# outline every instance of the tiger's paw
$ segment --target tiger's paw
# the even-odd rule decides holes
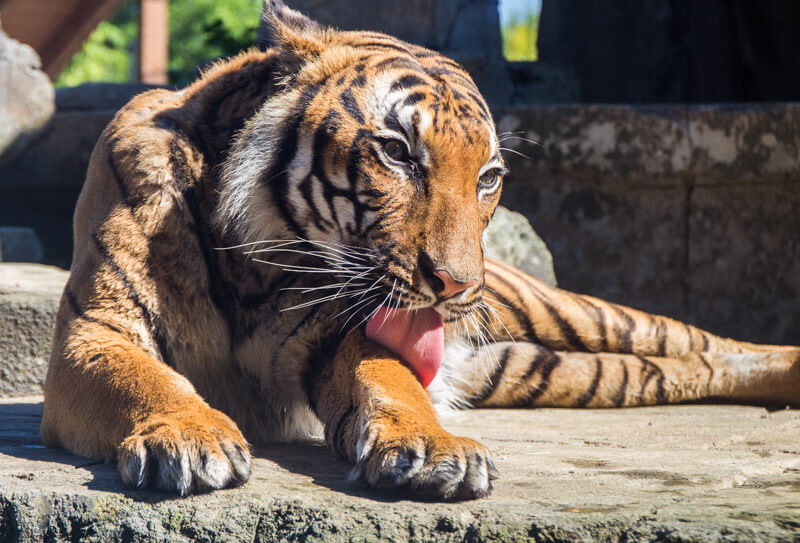
[[[125,484],[130,487],[156,489],[181,495],[241,485],[249,479],[251,468],[251,458],[246,441],[233,421],[221,412],[206,407],[201,412],[179,413],[149,418],[135,427],[133,433],[122,442],[118,449],[118,470]]]
[[[479,443],[471,439],[452,436],[443,430],[431,433],[414,431],[403,433],[393,430],[368,430],[360,437],[357,449],[357,463],[348,477],[349,482],[360,481],[374,488],[393,488],[409,490],[416,496],[426,498],[463,500],[485,497],[489,495],[493,487],[492,483],[499,475],[490,451]]]

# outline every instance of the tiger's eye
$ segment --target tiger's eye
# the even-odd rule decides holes
[[[491,186],[495,184],[498,178],[498,172],[496,169],[492,169],[485,172],[481,175],[479,179],[479,183],[484,186]]]
[[[387,155],[393,160],[400,162],[405,162],[408,158],[406,148],[401,142],[394,140],[388,140],[384,145],[384,150]]]

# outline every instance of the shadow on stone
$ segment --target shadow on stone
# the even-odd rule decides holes
[[[89,472],[92,479],[82,484],[87,489],[104,492],[114,492],[139,503],[156,503],[178,499],[175,495],[152,491],[128,489],[122,482],[114,463],[95,460],[74,455],[62,449],[47,448],[41,443],[39,428],[43,403],[23,403],[0,403],[0,420],[4,421],[0,434],[0,454],[34,462],[53,463]],[[296,443],[274,443],[253,449],[254,458],[266,460],[281,470],[310,478],[310,484],[326,488],[335,492],[369,499],[373,501],[391,503],[413,498],[411,492],[367,489],[362,484],[345,482],[352,465],[338,459],[322,442],[300,442]],[[31,474],[22,472],[15,476],[22,479],[38,477],[37,470],[31,470]],[[255,469],[249,486],[256,486],[255,480],[261,467]]]
[[[334,452],[327,448],[323,442],[295,442],[293,443],[275,443],[256,448],[253,452],[255,457],[267,460],[289,472],[311,478],[311,483],[339,493],[365,498],[375,502],[392,503],[410,500],[417,502],[437,503],[443,500],[421,498],[418,491],[414,492],[410,489],[369,489],[361,483],[348,483],[346,480],[352,465],[337,458]]]

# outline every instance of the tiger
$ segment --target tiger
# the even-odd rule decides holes
[[[40,432],[44,445],[116,463],[122,481],[129,487],[186,495],[245,484],[252,472],[252,446],[276,440],[323,439],[336,455],[353,465],[349,478],[355,484],[434,499],[475,499],[489,495],[499,475],[492,452],[472,438],[453,436],[440,425],[440,412],[476,407],[626,407],[713,399],[751,404],[800,405],[800,349],[759,345],[723,338],[682,322],[553,287],[507,264],[484,257],[483,233],[498,203],[506,170],[490,109],[467,72],[454,61],[434,51],[376,32],[335,30],[314,21],[277,0],[268,0],[264,8],[268,45],[216,63],[184,90],[154,89],[137,96],[118,112],[97,141],[75,212],[73,265],[58,311]]]

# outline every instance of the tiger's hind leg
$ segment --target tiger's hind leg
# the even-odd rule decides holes
[[[554,350],[534,343],[509,341],[490,344],[445,367],[429,389],[437,403],[450,403],[456,406],[495,407],[615,407],[649,405],[715,399],[745,403],[800,406],[800,349],[769,353],[725,353],[691,352],[679,357],[641,356],[632,354],[571,352]]]

